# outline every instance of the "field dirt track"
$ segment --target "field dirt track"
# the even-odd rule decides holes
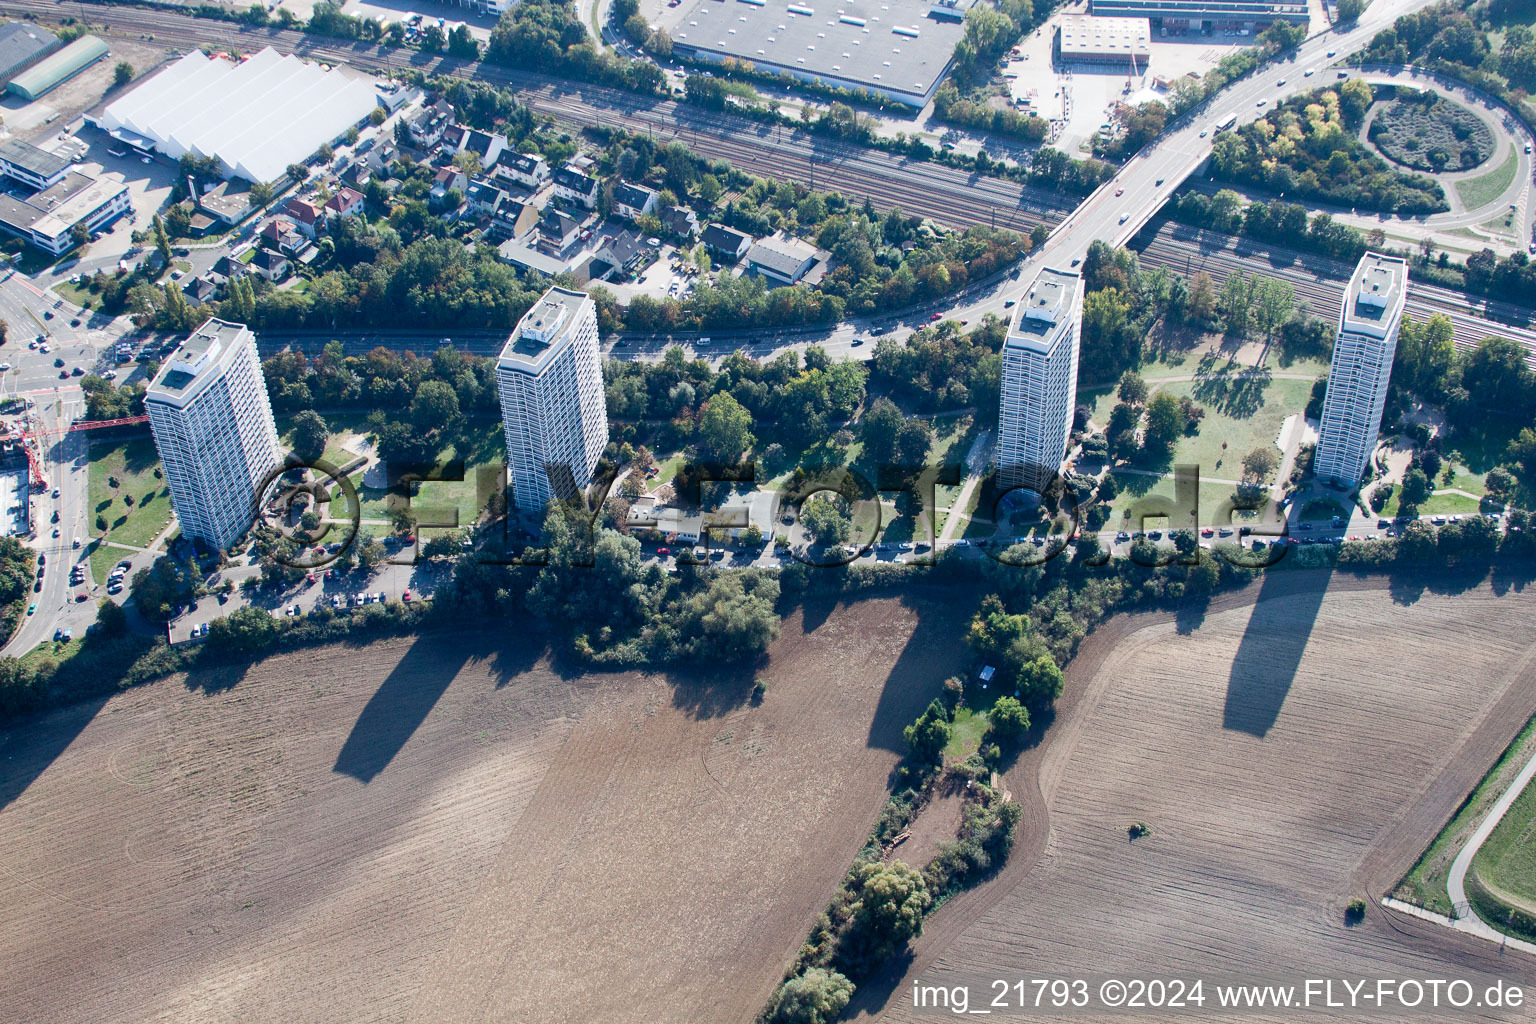
[[[913,598],[814,610],[789,619],[765,669],[766,699],[750,704],[751,672],[723,680],[676,680],[636,673],[563,677],[537,654],[467,636],[439,636],[285,655],[241,670],[168,680],[0,733],[0,761],[13,776],[0,787],[0,1019],[9,1022],[563,1022],[749,1022],[761,1007],[872,826],[901,746],[900,734],[962,657],[956,642],[971,603]]]
[[[1009,785],[1025,809],[1013,858],[996,880],[945,905],[931,917],[906,969],[865,985],[856,997],[857,1020],[935,1020],[935,1010],[912,1008],[911,984],[973,984],[972,1007],[987,1006],[990,978],[1189,978],[1298,983],[1304,978],[1461,977],[1477,972],[1536,987],[1536,960],[1384,909],[1374,902],[1393,886],[1536,707],[1536,591],[1494,593],[1487,585],[1449,597],[1389,586],[1384,579],[1287,571],[1214,601],[1201,618],[1157,612],[1115,618],[1089,638],[1068,671],[1067,691],[1052,727],[1009,773]],[[1534,1020],[1536,1010],[1337,1011],[1223,1013],[1208,1003],[1204,1011],[1072,1011],[1074,1020]],[[1346,929],[1343,909],[1357,896],[1371,905],[1364,923]],[[1132,844],[1125,829],[1134,821],[1147,822],[1153,834]]]

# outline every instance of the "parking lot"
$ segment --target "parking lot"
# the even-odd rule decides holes
[[[168,624],[168,639],[173,643],[201,638],[209,622],[248,604],[263,608],[280,618],[312,614],[320,606],[341,612],[373,604],[410,603],[428,599],[440,584],[452,578],[451,563],[422,561],[416,565],[382,564],[369,574],[360,569],[345,573],[317,568],[295,586],[280,591],[267,588],[241,589],[240,582],[260,575],[257,567],[243,567],[222,571],[212,588],[217,589],[227,580],[235,584],[235,589],[225,597],[209,596],[200,599]]]
[[[1088,14],[1087,5],[1081,4],[1056,12],[1048,23],[1022,41],[1015,56],[1005,62],[1002,70],[1017,108],[1059,122],[1054,146],[1078,156],[1094,133],[1112,122],[1111,113],[1121,103],[1133,105],[1165,99],[1166,91],[1157,87],[1156,80],[1170,83],[1189,74],[1203,75],[1230,54],[1252,44],[1254,39],[1218,29],[1211,34],[1165,35],[1152,32],[1150,61],[1142,74],[1131,76],[1128,70],[1097,66],[1053,66],[1052,57],[1057,27],[1062,17]]]

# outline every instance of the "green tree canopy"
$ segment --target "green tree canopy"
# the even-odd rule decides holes
[[[726,462],[735,460],[755,444],[752,415],[728,391],[713,396],[705,403],[696,436],[704,452]]]
[[[767,1024],[829,1024],[839,1018],[853,994],[854,986],[847,978],[833,970],[813,966],[800,975],[787,981],[780,987],[766,1013]]]

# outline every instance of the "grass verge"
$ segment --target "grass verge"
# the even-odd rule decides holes
[[[1513,182],[1518,169],[1518,159],[1514,146],[1510,145],[1506,160],[1498,168],[1482,176],[1456,182],[1456,189],[1459,197],[1468,210],[1475,210],[1496,200]]]
[[[1394,897],[1447,916],[1453,912],[1447,889],[1447,879],[1451,864],[1464,844],[1531,755],[1536,752],[1536,716],[1527,723],[1494,765],[1463,802],[1461,806],[1390,894]]]

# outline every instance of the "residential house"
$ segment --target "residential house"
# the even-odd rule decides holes
[[[272,282],[276,283],[288,275],[290,268],[289,259],[283,254],[270,249],[262,248],[256,250],[249,265],[252,271]]]
[[[752,236],[731,228],[716,224],[711,224],[705,228],[700,237],[702,242],[710,253],[727,262],[735,262],[747,253],[753,242]]]
[[[685,240],[690,239],[699,232],[699,222],[696,214],[692,209],[682,206],[672,206],[661,212],[659,218],[668,233]]]
[[[508,151],[501,156],[497,166],[497,174],[508,178],[516,184],[529,189],[537,189],[550,175],[549,168],[543,157],[536,154],[527,154]]]
[[[250,265],[228,255],[218,257],[211,271],[226,281],[245,276],[251,272]]]
[[[508,139],[500,134],[482,131],[457,124],[445,131],[440,148],[452,153],[471,152],[477,156],[483,169],[489,171],[495,167],[508,145]]]
[[[441,199],[451,191],[457,191],[462,195],[467,189],[468,180],[463,171],[456,167],[450,165],[439,169],[434,177],[434,183],[429,194],[436,199]]]
[[[818,262],[819,252],[813,245],[796,238],[775,235],[760,240],[752,245],[745,257],[748,270],[766,278],[771,282],[790,285],[800,282]]]
[[[371,175],[385,179],[391,178],[394,165],[398,159],[399,154],[396,145],[386,143],[378,146],[368,152],[363,158],[361,162],[368,170]]]
[[[579,242],[581,233],[579,221],[564,211],[551,206],[546,207],[538,225],[540,237],[537,242],[537,247],[540,251],[552,256],[564,256]]]
[[[508,199],[503,191],[485,179],[477,179],[470,182],[464,193],[466,206],[484,215],[493,215],[503,201]]]
[[[445,100],[440,99],[434,103],[424,106],[405,120],[406,129],[412,144],[418,149],[427,150],[435,149],[442,141],[447,129],[454,123],[454,110],[452,105]]]
[[[362,213],[364,208],[364,195],[358,190],[348,187],[341,187],[325,204],[324,208],[328,218],[348,218]]]
[[[492,237],[500,239],[513,239],[522,238],[534,230],[540,220],[540,210],[530,201],[504,195],[502,200],[491,214],[489,230]]]
[[[310,239],[314,239],[324,220],[324,214],[321,206],[310,200],[295,197],[288,202],[285,212],[296,230]]]
[[[195,305],[209,303],[216,299],[219,289],[226,280],[224,275],[211,271],[190,279],[183,285],[182,290],[189,302]]]
[[[591,260],[589,268],[590,279],[595,281],[626,277],[634,273],[648,262],[654,251],[647,246],[638,234],[626,231],[605,240]]]
[[[599,188],[598,180],[572,167],[567,166],[556,170],[553,175],[556,196],[590,211],[596,206]]]
[[[293,221],[285,217],[275,217],[263,227],[259,237],[263,246],[290,256],[296,257],[310,246],[309,239],[298,231]]]
[[[628,182],[621,181],[614,187],[613,198],[613,214],[622,218],[633,221],[654,211],[657,205],[658,193],[651,189]]]

